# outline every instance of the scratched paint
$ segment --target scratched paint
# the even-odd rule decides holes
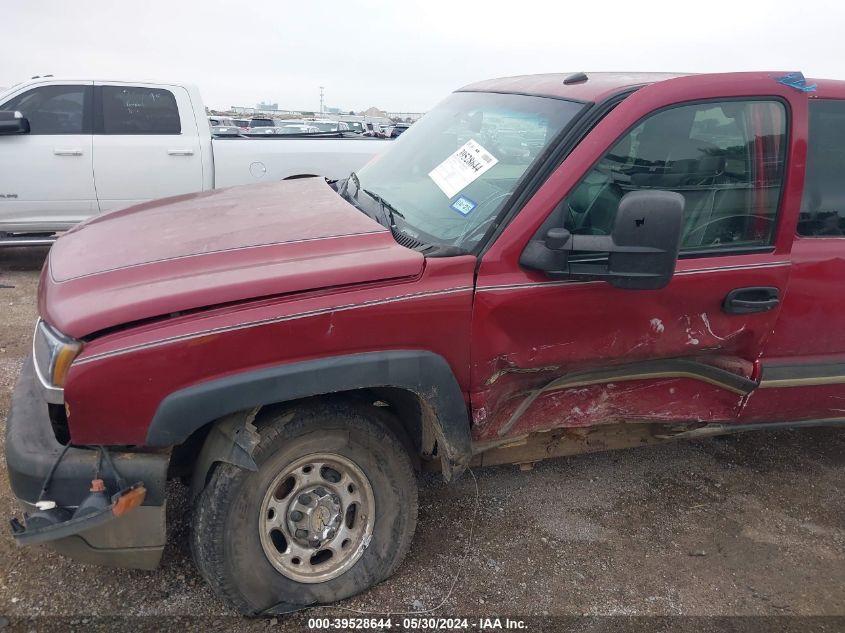
[[[506,435],[515,436],[526,433],[561,428],[575,428],[622,422],[655,421],[670,423],[717,421],[727,422],[734,418],[737,408],[736,394],[699,381],[683,378],[670,378],[653,381],[645,380],[594,385],[543,392],[523,414]],[[524,383],[501,401],[492,401],[484,420],[474,427],[473,434],[476,441],[497,439],[497,429],[506,422],[530,392]],[[705,416],[700,403],[703,398],[708,404]]]

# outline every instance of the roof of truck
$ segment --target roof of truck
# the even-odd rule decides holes
[[[467,85],[459,90],[463,91],[494,92],[511,93],[561,98],[587,102],[597,102],[625,89],[683,76],[690,73],[658,73],[588,72],[586,81],[565,84],[564,79],[581,73],[555,73],[517,76],[486,80]]]
[[[745,71],[741,72],[709,74],[683,73],[637,73],[615,72],[559,73],[515,76],[481,81],[462,87],[460,91],[494,92],[520,94],[557,98],[583,102],[598,102],[628,89],[682,77],[696,76],[706,81],[748,82],[763,79],[785,79],[794,75],[796,81],[804,82],[812,88],[808,91],[809,97],[817,99],[830,98],[845,99],[845,81],[805,77],[798,71]],[[563,83],[569,77],[571,82]]]

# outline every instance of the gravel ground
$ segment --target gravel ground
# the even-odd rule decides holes
[[[557,629],[604,630],[641,624],[644,630],[717,630],[728,621],[735,630],[845,630],[845,435],[831,428],[794,432],[761,433],[546,461],[527,473],[512,467],[482,468],[475,473],[480,496],[476,505],[476,483],[470,475],[449,486],[430,474],[421,477],[419,526],[410,555],[394,577],[343,605],[351,609],[393,613],[437,607],[447,595],[456,573],[461,572],[453,592],[434,615],[484,617],[511,615],[529,618],[529,629],[538,630],[552,622]],[[309,617],[347,617],[354,614],[331,608],[270,620],[244,620],[223,607],[198,576],[189,557],[186,490],[173,482],[169,502],[169,543],[160,569],[151,572],[114,570],[76,564],[44,548],[18,548],[7,533],[0,537],[0,630],[180,629],[237,631],[305,628]],[[0,426],[5,424],[12,387],[28,349],[36,311],[34,290],[46,250],[0,249]],[[4,468],[0,469],[0,510],[7,518],[17,510]],[[768,616],[724,621],[711,616]],[[551,621],[542,616],[571,617]],[[710,616],[693,620],[677,616]]]

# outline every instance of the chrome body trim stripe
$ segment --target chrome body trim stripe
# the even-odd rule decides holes
[[[603,284],[608,283],[602,280],[594,281],[562,280],[557,281],[503,284],[499,285],[479,286],[476,291],[481,292],[503,290],[526,289],[545,287],[552,287],[568,285]],[[676,272],[675,276],[684,276],[711,272],[714,273],[739,270],[791,266],[791,261],[779,261],[766,263],[737,265],[718,267],[700,268]]]
[[[791,266],[791,261],[785,261],[738,265],[718,267],[712,267],[693,269],[674,273],[677,275],[685,275],[698,274],[708,272],[719,272],[739,270],[749,269],[786,267]]]
[[[472,286],[465,286],[433,291],[427,291],[387,298],[318,309],[289,315],[268,318],[250,322],[218,327],[182,335],[174,336],[159,340],[92,355],[78,360],[74,364],[80,365],[136,351],[158,347],[168,344],[190,340],[210,335],[253,328],[265,325],[332,313],[357,309],[428,297],[472,291]]]

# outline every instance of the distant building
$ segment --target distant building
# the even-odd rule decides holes
[[[278,103],[271,103],[261,102],[256,105],[256,109],[260,111],[274,111],[279,109]]]
[[[387,113],[375,107],[371,107],[366,110],[359,113],[359,115],[369,117],[373,117],[388,118]]]

